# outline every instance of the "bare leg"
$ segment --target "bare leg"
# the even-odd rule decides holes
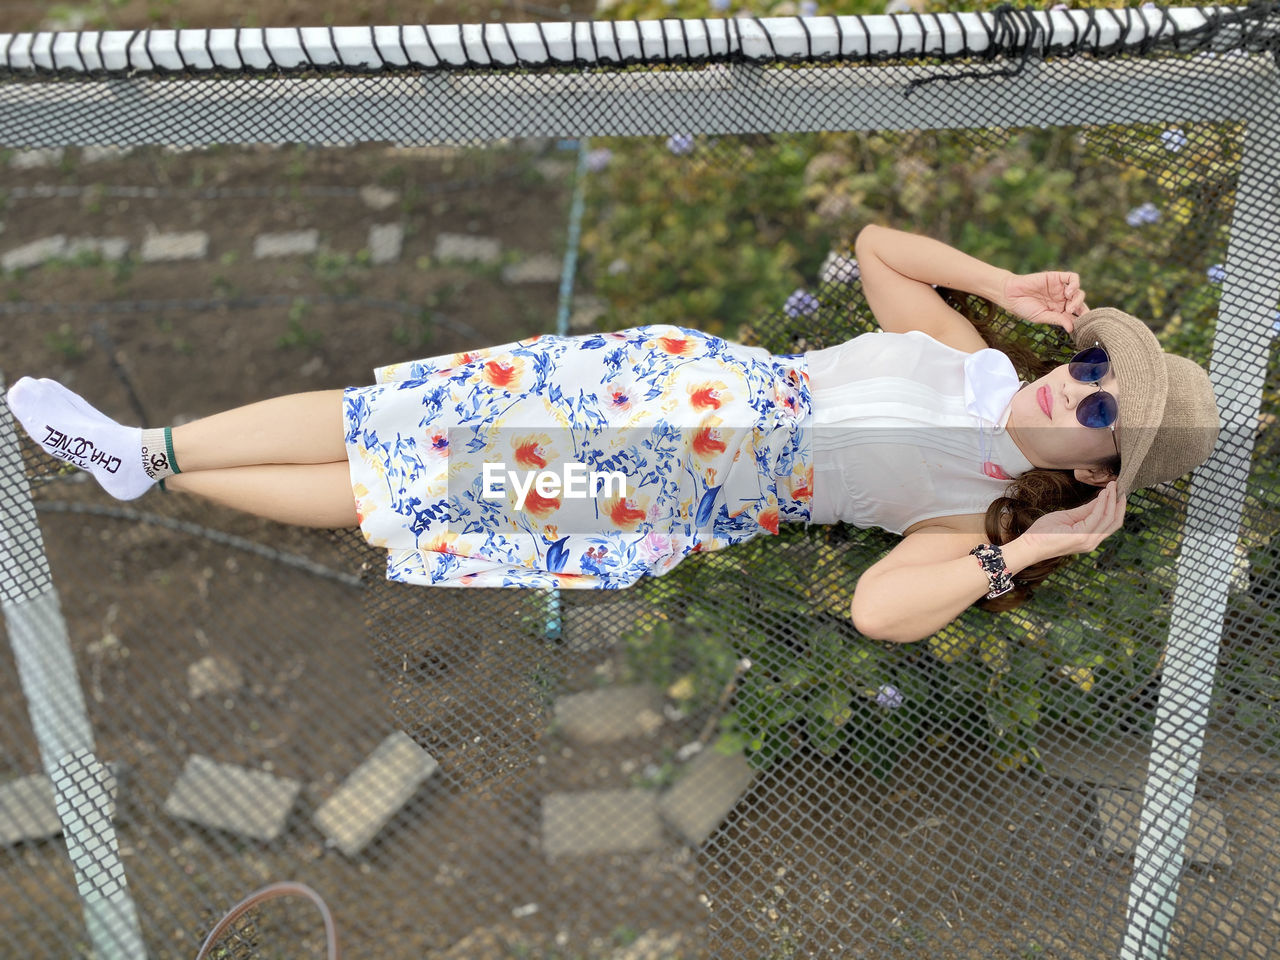
[[[339,462],[304,464],[266,464],[187,472],[171,477],[166,482],[166,488],[194,494],[222,505],[287,524],[315,527],[352,527],[358,523],[347,462]]]
[[[282,396],[236,408],[173,428],[174,455],[183,474],[260,464],[320,464],[346,461],[341,390],[328,390]]]
[[[193,494],[235,509],[288,524],[316,527],[351,527],[358,523],[345,451],[341,389],[282,396],[225,411],[172,429],[174,454],[182,473],[168,479],[166,488]]]
[[[341,391],[333,390],[284,396],[227,411],[171,430],[174,455],[182,472],[168,480],[172,487],[254,514],[293,524],[328,527],[354,525],[357,521],[346,456]],[[7,393],[9,404],[34,440],[47,452],[90,471],[111,495],[126,501],[142,495],[154,482],[143,457],[144,430],[117,423],[57,382],[22,378]]]

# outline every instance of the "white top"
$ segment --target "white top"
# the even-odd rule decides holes
[[[997,419],[978,416],[972,395],[992,388],[984,368],[1003,365],[1007,370],[1006,393],[1013,393],[1016,376],[1004,355],[989,349],[971,355],[943,344],[919,330],[901,334],[882,332],[864,334],[842,344],[807,354],[812,399],[814,476],[811,516],[812,523],[847,522],[859,527],[879,526],[898,535],[921,519],[981,513],[1008,487],[1008,480],[1033,468],[1005,429],[1012,400],[1003,402]],[[971,402],[966,403],[966,379]]]

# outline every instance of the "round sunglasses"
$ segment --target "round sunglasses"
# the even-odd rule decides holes
[[[1098,384],[1098,390],[1080,401],[1075,410],[1077,421],[1088,428],[1109,428],[1119,456],[1118,444],[1115,440],[1115,424],[1118,417],[1118,402],[1112,394],[1101,389],[1099,382],[1107,373],[1110,367],[1109,355],[1096,341],[1094,346],[1081,351],[1074,355],[1068,363],[1068,372],[1077,382]]]

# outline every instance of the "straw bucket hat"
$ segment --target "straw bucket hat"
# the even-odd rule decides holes
[[[1192,360],[1163,351],[1152,331],[1141,321],[1113,307],[1090,310],[1074,322],[1073,338],[1079,351],[1098,343],[1106,350],[1119,385],[1117,432],[1119,436],[1121,468],[1117,486],[1120,495],[1180,477],[1208,459],[1217,441],[1220,423],[1214,392],[1206,371]]]

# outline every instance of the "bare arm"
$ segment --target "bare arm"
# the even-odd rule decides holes
[[[919,330],[952,347],[969,353],[982,349],[987,345],[970,322],[944,302],[931,285],[938,285],[982,296],[996,303],[1002,303],[1006,281],[1014,275],[930,238],[871,224],[860,232],[855,246],[865,297],[882,329],[898,333]]]
[[[989,582],[978,561],[967,552],[986,540],[980,515],[947,518],[945,525],[927,526],[910,534],[859,578],[851,605],[851,615],[856,629],[870,638],[902,643],[911,642],[933,635],[989,591]],[[1117,497],[1114,483],[1108,483],[1094,500],[1071,509],[1048,513],[1036,520],[1025,532],[1002,547],[1006,567],[1013,576],[1040,559],[1094,551],[1104,538],[1122,527],[1125,499]]]
[[[1025,321],[1058,325],[1071,332],[1076,318],[1088,310],[1079,275],[1069,271],[1048,271],[1019,275],[990,265],[931,238],[870,224],[860,232],[855,246],[866,298],[882,328],[892,333],[919,330],[956,349],[971,353],[987,345],[970,322],[946,304],[933,288],[933,284],[981,296]]]
[[[926,527],[908,535],[888,554],[860,576],[851,605],[851,615],[856,629],[869,638],[901,643],[914,642],[936,633],[990,591],[989,581],[976,558],[968,554],[971,548],[988,541],[982,531],[980,514],[970,518],[952,518],[972,521],[965,530],[939,526]],[[1002,548],[1007,570],[1013,575],[1042,558],[1016,539]]]

